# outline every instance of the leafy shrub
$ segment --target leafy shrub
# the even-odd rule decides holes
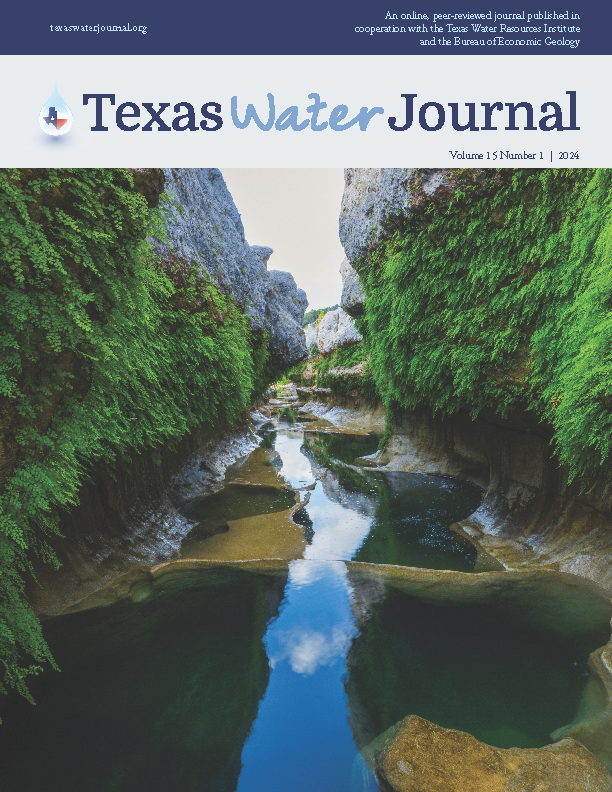
[[[458,189],[451,201],[430,201],[401,228],[390,235],[359,267],[366,294],[366,312],[360,323],[370,356],[371,372],[388,411],[425,405],[444,415],[468,406],[474,416],[484,409],[503,415],[528,407],[553,428],[559,460],[569,466],[570,476],[610,475],[612,468],[612,288],[610,265],[612,249],[612,171],[606,169],[485,170],[483,184],[470,169],[458,173]]]
[[[369,367],[368,353],[364,342],[362,341],[351,345],[337,348],[327,355],[321,355],[313,360],[313,368],[316,373],[316,381],[317,387],[330,388],[334,394],[348,396],[357,390],[369,403],[375,403],[378,399],[375,383]],[[361,364],[363,364],[361,373],[347,374],[345,370],[353,369]],[[339,376],[329,373],[334,369],[345,369]]]
[[[340,306],[338,304],[322,309],[313,309],[309,311],[304,315],[303,324],[304,329],[311,323],[321,319],[327,313],[331,311],[335,310]]]
[[[26,678],[52,660],[35,616],[24,600],[22,574],[31,570],[34,555],[54,563],[45,538],[57,532],[58,510],[76,505],[79,485],[93,463],[164,446],[200,425],[224,426],[236,423],[252,400],[279,373],[265,337],[253,336],[247,320],[232,300],[178,257],[159,262],[146,238],[164,235],[160,210],[150,210],[128,171],[118,169],[0,170],[0,494],[0,658],[5,670],[2,691],[12,687],[28,698]]]

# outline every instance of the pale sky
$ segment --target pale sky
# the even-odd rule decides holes
[[[275,251],[268,261],[268,269],[286,270],[292,273],[299,287],[305,289],[309,302],[309,309],[318,309],[339,303],[341,292],[341,281],[339,270],[344,254],[338,235],[338,221],[344,182],[342,169],[231,169],[221,169],[227,186],[241,215],[247,241],[252,245],[270,246]]]

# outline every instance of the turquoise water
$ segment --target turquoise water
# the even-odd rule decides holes
[[[572,722],[588,674],[586,660],[589,650],[606,642],[609,631],[602,623],[571,639],[554,631],[532,626],[492,606],[439,604],[423,602],[401,591],[387,589],[383,598],[372,606],[372,612],[351,647],[349,656],[350,676],[346,683],[351,708],[356,712],[360,741],[366,744],[411,712],[442,726],[468,732],[484,742],[503,748],[534,748],[550,743],[549,734],[559,725]]]
[[[286,480],[298,488],[317,484],[302,514],[309,541],[303,559],[291,562],[286,572],[276,574],[217,569],[163,577],[145,600],[49,620],[44,629],[62,672],[44,674],[34,685],[36,708],[14,697],[3,707],[0,731],[0,775],[5,792],[168,792],[375,792],[379,786],[359,758],[359,749],[399,719],[412,712],[447,727],[461,728],[499,747],[545,745],[551,731],[573,719],[586,678],[588,653],[607,640],[609,611],[586,602],[591,621],[586,625],[574,617],[557,630],[537,628],[520,616],[530,612],[530,601],[519,602],[512,614],[499,607],[427,603],[367,575],[349,571],[341,559],[378,560],[441,568],[472,569],[473,557],[447,526],[472,512],[481,497],[478,487],[441,478],[361,472],[349,465],[377,442],[377,438],[324,437],[286,426],[274,439]],[[270,493],[260,493],[268,506]],[[536,587],[530,597],[541,599]]]

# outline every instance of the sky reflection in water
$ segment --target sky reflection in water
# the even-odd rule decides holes
[[[591,633],[566,637],[526,624],[494,608],[427,603],[383,584],[378,578],[347,571],[342,558],[468,571],[474,564],[474,548],[448,529],[451,522],[467,516],[479,504],[480,490],[472,484],[436,477],[361,472],[350,462],[375,450],[377,438],[313,434],[289,427],[279,429],[275,442],[285,478],[297,488],[316,484],[303,515],[308,540],[303,559],[291,562],[288,572],[262,574],[227,568],[182,573],[159,580],[146,598],[48,621],[44,629],[62,674],[47,673],[34,681],[36,707],[13,697],[2,712],[7,725],[0,728],[0,768],[3,792],[168,792],[376,792],[379,787],[357,751],[402,717],[413,712],[450,728],[462,728],[499,747],[543,745],[550,731],[572,720],[586,679],[588,653],[608,640],[609,611],[593,617]],[[214,526],[230,518],[225,500],[217,498],[218,511],[201,506]]]
[[[337,474],[328,469],[311,494],[306,510],[313,524],[314,534],[304,553],[304,560],[290,562],[289,577],[279,615],[269,626],[264,641],[271,668],[270,680],[250,737],[242,753],[243,768],[237,792],[308,792],[361,792],[379,790],[375,779],[359,758],[349,722],[349,708],[345,690],[347,650],[358,633],[352,611],[353,594],[345,566],[338,560],[354,558],[375,523],[378,500],[378,486],[366,477],[353,478],[352,492],[343,487]],[[311,463],[329,464],[328,447],[341,465],[375,449],[376,438],[320,436],[324,450],[322,455],[317,453],[316,444],[303,446],[303,431],[289,428],[278,431],[275,447],[282,457],[282,475],[295,487],[305,487],[315,482]]]

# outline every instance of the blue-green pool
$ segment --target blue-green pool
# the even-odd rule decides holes
[[[379,788],[359,758],[359,749],[399,719],[414,712],[443,726],[463,729],[499,747],[544,745],[552,731],[573,719],[586,679],[588,653],[607,640],[609,610],[594,602],[587,625],[549,629],[491,603],[478,605],[429,602],[346,567],[346,559],[468,571],[473,568],[474,552],[469,544],[448,529],[451,523],[468,515],[478,504],[482,493],[475,485],[436,477],[362,472],[350,462],[376,444],[376,437],[316,436],[289,425],[279,430],[275,442],[286,480],[295,487],[316,486],[301,516],[308,538],[303,558],[273,572],[222,568],[185,572],[160,579],[147,597],[47,621],[44,630],[62,673],[47,672],[33,684],[36,707],[13,697],[3,704],[0,732],[0,775],[4,792],[329,792],[363,792]],[[226,519],[227,499],[217,498],[211,520]],[[260,493],[267,507],[270,493]]]

